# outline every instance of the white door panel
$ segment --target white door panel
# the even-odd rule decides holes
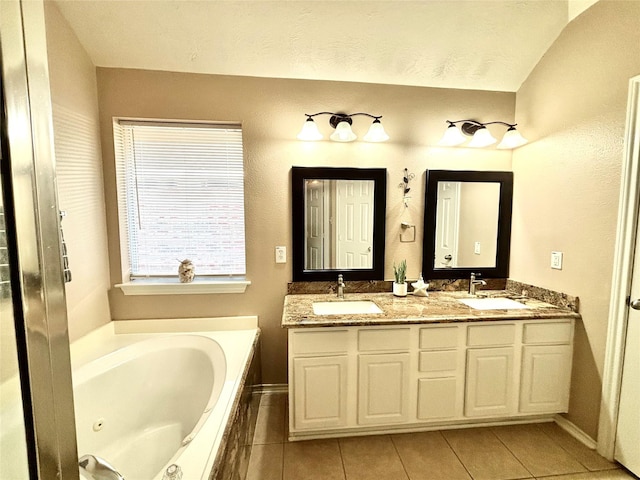
[[[457,267],[458,244],[459,202],[459,196],[460,182],[438,182],[438,197],[436,221],[436,232],[438,232],[436,239],[434,264],[435,268],[453,267]]]
[[[620,396],[620,402],[616,435],[615,458],[636,475],[640,476],[640,409],[637,402],[640,397],[640,311],[629,307],[629,312]],[[631,300],[640,299],[640,254],[636,253],[634,264]],[[640,240],[640,236],[636,233],[636,241]]]
[[[337,240],[336,244],[337,258],[337,268],[372,268],[373,226],[372,222],[374,181],[361,181],[337,180],[337,208],[336,212],[337,230]]]

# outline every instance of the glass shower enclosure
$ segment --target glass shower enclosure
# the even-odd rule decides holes
[[[2,108],[0,112],[1,174],[0,195],[0,479],[79,479],[78,471],[70,359],[57,201],[52,136],[52,122],[43,5],[42,0],[0,0],[0,63]]]

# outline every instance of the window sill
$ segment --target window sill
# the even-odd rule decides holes
[[[205,294],[244,293],[247,287],[252,283],[242,278],[218,279],[196,279],[190,283],[180,283],[177,278],[155,278],[153,279],[136,279],[125,283],[114,285],[122,290],[125,295],[180,295]]]

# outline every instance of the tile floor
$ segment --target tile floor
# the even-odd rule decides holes
[[[553,423],[499,427],[436,431],[420,433],[369,436],[322,440],[288,442],[287,395],[262,395],[247,480],[499,480],[522,479],[567,480],[612,480],[636,478],[583,445]]]

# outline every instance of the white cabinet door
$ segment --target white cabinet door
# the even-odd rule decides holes
[[[393,354],[369,354],[359,355],[358,411],[358,424],[363,425],[397,423],[405,422],[408,418],[409,366],[410,353],[395,353]]]
[[[319,429],[345,426],[347,417],[347,356],[334,356],[332,357],[293,358],[294,376],[293,380],[294,396],[294,429]]]
[[[514,414],[514,399],[513,390],[514,378],[513,373],[514,347],[501,347],[497,348],[467,349],[467,362],[465,408],[465,415],[473,417],[478,416],[500,416]]]
[[[444,377],[440,378],[423,378],[418,380],[418,389],[417,418],[420,420],[429,420],[453,418],[459,416],[457,411],[458,399],[457,391],[458,379],[455,377]]]
[[[568,408],[571,367],[571,345],[528,345],[523,347],[523,353],[521,379],[520,404],[519,409],[521,413],[553,413],[566,412]]]

